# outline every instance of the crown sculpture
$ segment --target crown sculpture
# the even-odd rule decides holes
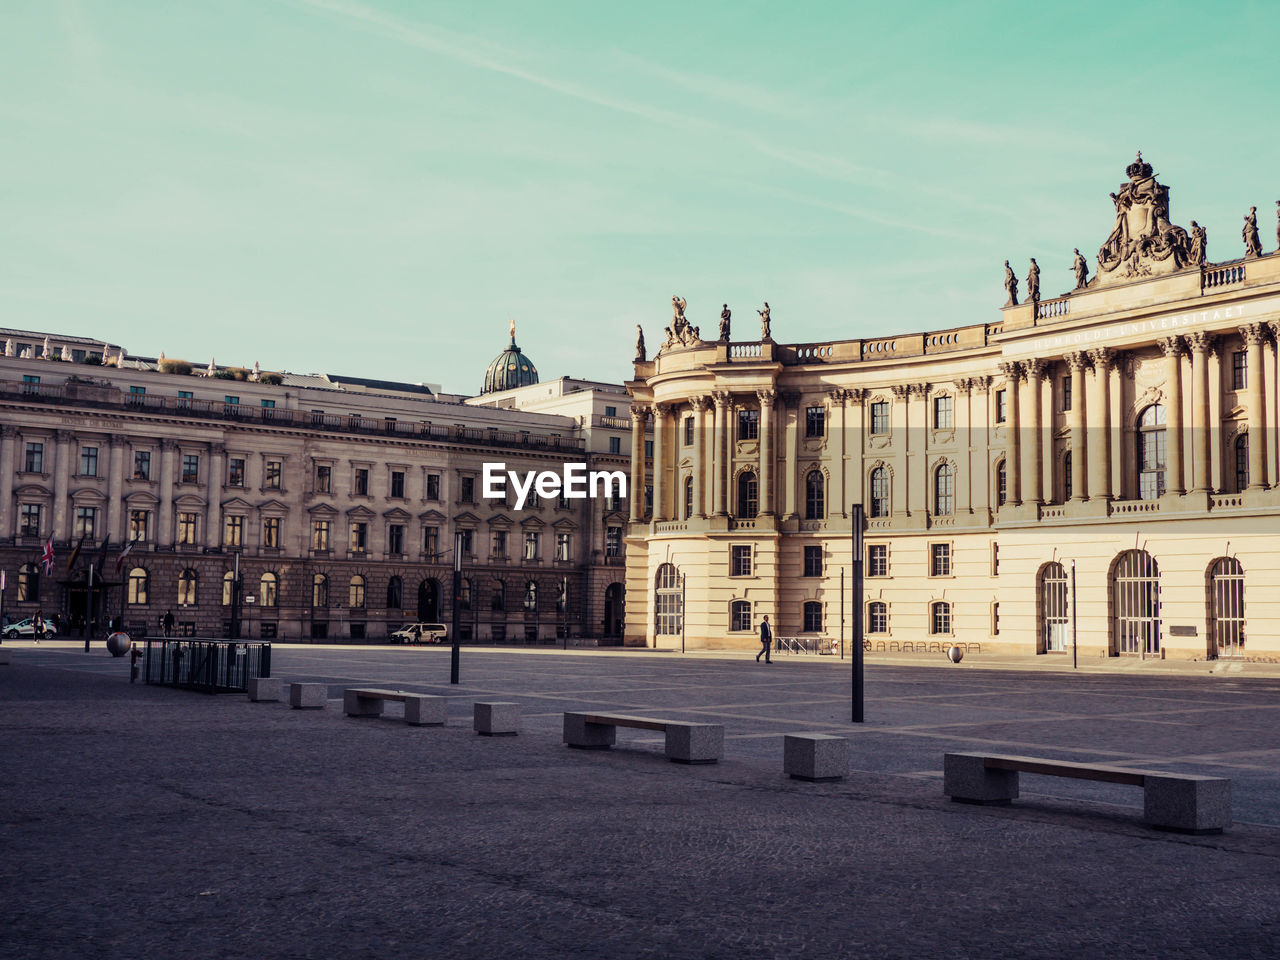
[[[1169,188],[1156,181],[1152,165],[1143,160],[1140,151],[1135,161],[1125,168],[1129,181],[1121,185],[1119,192],[1110,194],[1116,213],[1115,226],[1098,252],[1098,270],[1089,285],[1094,286],[1146,277],[1164,275],[1204,262],[1203,244],[1196,244],[1185,229],[1171,223],[1169,217]]]

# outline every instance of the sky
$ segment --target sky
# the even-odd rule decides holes
[[[1045,298],[1070,288],[1073,247],[1092,261],[1115,220],[1110,198],[1139,148],[1171,190],[1172,222],[1207,226],[1211,261],[1241,256],[1240,218],[1257,204],[1265,250],[1273,250],[1280,169],[1276,67],[1280,20],[1271,2],[1054,3],[668,2],[433,2],[426,0],[5,0],[0,15],[0,325],[109,339],[144,355],[442,384],[448,392],[478,392],[487,363],[506,346],[509,319],[542,377],[631,378],[636,323],[654,351],[671,316],[671,296],[686,298],[689,319],[714,335],[723,302],[732,308],[735,339],[759,338],[758,309],[769,300],[774,339],[798,344],[998,321],[1005,259],[1024,277],[1029,257],[1039,260]]]

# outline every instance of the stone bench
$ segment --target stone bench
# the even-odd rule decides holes
[[[377,689],[349,688],[344,691],[344,713],[351,717],[372,717],[382,715],[386,701],[395,701],[404,703],[404,720],[411,725],[445,725],[447,717],[447,698],[404,691]]]
[[[519,703],[512,702],[475,702],[473,710],[473,728],[477,734],[488,736],[517,736],[520,711]]]
[[[815,733],[784,734],[784,773],[795,779],[817,782],[842,780],[846,775],[848,770],[848,739],[844,737]]]
[[[563,740],[570,747],[580,749],[608,749],[616,743],[616,727],[621,726],[665,732],[665,755],[670,761],[685,763],[713,763],[723,757],[724,730],[723,725],[658,719],[616,714],[565,712]]]
[[[0,665],[8,666],[11,662],[11,655],[9,650],[0,649]]]
[[[260,677],[258,678],[249,678],[247,682],[247,692],[250,702],[277,702],[282,699],[283,683],[279,678]]]
[[[1141,770],[1030,757],[975,754],[944,754],[944,791],[953,801],[989,804],[1007,804],[1019,796],[1019,772],[1140,786],[1144,793],[1144,822],[1159,829],[1191,833],[1219,833],[1231,824],[1231,783],[1230,779]]]
[[[290,684],[289,693],[289,702],[291,707],[295,709],[323,709],[327,707],[328,685],[324,683],[294,683]]]

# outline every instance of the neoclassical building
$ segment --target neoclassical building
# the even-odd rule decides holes
[[[500,461],[517,470],[561,470],[564,463],[585,461],[593,469],[625,471],[629,399],[620,385],[538,381],[536,370],[513,342],[489,365],[484,398],[442,395],[430,386],[356,377],[283,374],[146,357],[128,358],[116,344],[19,330],[0,330],[6,356],[0,357],[0,566],[6,573],[4,611],[14,620],[41,611],[71,624],[90,617],[92,597],[100,620],[120,615],[131,632],[154,631],[168,609],[185,635],[228,636],[238,618],[240,636],[297,640],[380,640],[408,620],[451,622],[453,545],[458,534],[463,544],[462,640],[519,642],[581,637],[621,640],[626,502],[535,497],[523,508],[483,496],[483,464]],[[573,407],[551,413],[523,408],[557,403]],[[50,541],[55,556],[47,573],[40,560]]]
[[[1280,610],[1275,595],[1280,527],[1277,342],[1280,325],[1280,254],[1262,252],[1253,210],[1246,219],[1240,259],[1208,262],[1204,231],[1171,224],[1167,192],[1139,156],[1115,199],[1117,220],[1092,269],[1076,251],[1074,290],[1042,299],[1034,260],[1021,303],[1017,278],[1008,270],[1004,311],[987,324],[844,341],[786,344],[772,340],[766,304],[761,339],[702,341],[675,300],[675,317],[658,355],[635,362],[632,461],[633,497],[627,535],[627,643],[754,648],[757,624],[768,613],[778,636],[848,637],[852,504],[865,508],[865,637],[872,650],[934,650],[954,641],[1015,654],[1077,652],[1081,656],[1280,658]],[[652,457],[643,444],[652,424]]]

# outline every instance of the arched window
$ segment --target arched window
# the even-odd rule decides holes
[[[1139,498],[1144,500],[1155,499],[1163,495],[1165,490],[1166,446],[1166,412],[1162,404],[1150,404],[1142,413],[1139,419],[1136,450],[1139,475]]]
[[[20,566],[18,571],[17,592],[17,601],[22,602],[39,602],[40,575],[38,565],[34,563],[27,563]]]
[[[403,608],[403,579],[399,576],[391,576],[388,582],[387,590],[386,607],[389,609],[399,610]]]
[[[495,579],[491,581],[491,610],[494,612],[505,612],[505,583],[501,580]]]
[[[745,600],[735,600],[730,603],[730,631],[752,631],[750,602]]]
[[[1072,479],[1072,452],[1068,451],[1064,453],[1062,461],[1062,473],[1063,501],[1064,503],[1072,498],[1073,494]]]
[[[952,631],[952,618],[951,603],[944,601],[940,601],[930,604],[930,635],[949,635]]]
[[[954,470],[950,463],[944,461],[936,469],[934,479],[934,489],[935,515],[946,516],[954,513]]]
[[[869,516],[873,518],[880,517],[888,517],[890,512],[890,492],[888,471],[883,467],[877,467],[872,472],[870,478],[871,499]]]
[[[1208,583],[1209,631],[1208,655],[1222,658],[1239,658],[1245,655],[1244,569],[1238,559],[1225,557],[1217,560],[1210,566]]]
[[[737,517],[750,519],[757,516],[759,506],[758,499],[758,484],[756,474],[750,471],[746,471],[739,476],[737,487]]]
[[[1234,447],[1236,492],[1242,492],[1248,487],[1249,477],[1248,434],[1241,434],[1235,440]]]
[[[663,563],[658,569],[655,581],[655,633],[661,635],[678,635],[681,631],[683,612],[683,600],[682,589],[675,566],[669,563]]]
[[[1068,581],[1064,565],[1058,562],[1051,562],[1042,567],[1038,592],[1040,627],[1039,652],[1058,652],[1066,650],[1068,635]]]
[[[261,607],[268,608],[275,608],[278,604],[278,579],[276,574],[272,572],[266,572],[261,575],[259,587],[259,602]]]
[[[349,593],[348,606],[351,608],[364,608],[366,601],[366,582],[364,576],[356,574],[352,576],[349,583]]]
[[[525,588],[523,605],[526,612],[535,612],[537,609],[537,585],[536,581],[530,580],[526,582]]]
[[[127,602],[131,605],[145,605],[149,603],[148,574],[144,568],[135,567],[130,570],[127,580]]]
[[[823,616],[822,603],[818,601],[806,601],[803,605],[802,616],[803,632],[821,632],[823,628]]]
[[[1006,504],[1007,500],[1007,473],[1006,460],[1002,459],[998,461],[996,468],[996,488],[995,492],[997,508]]]
[[[684,519],[691,519],[693,515],[694,481],[693,477],[686,477],[684,484]]]
[[[229,570],[224,573],[222,580],[222,605],[227,606],[231,606],[233,599],[235,574],[234,571]]]
[[[1122,655],[1158,655],[1160,648],[1160,575],[1157,562],[1143,550],[1130,550],[1120,555],[1113,568],[1112,580],[1113,640],[1115,651]]]
[[[867,608],[866,630],[867,634],[885,634],[889,633],[888,608],[886,603],[879,601],[872,601]]]
[[[193,605],[197,604],[198,577],[195,571],[189,568],[181,572],[178,579],[178,604],[183,605]]]
[[[806,497],[806,520],[823,519],[825,515],[825,478],[821,471],[813,470],[807,474],[805,483]]]
[[[313,577],[312,600],[312,606],[316,608],[327,608],[329,604],[328,578],[324,574],[316,573]]]

